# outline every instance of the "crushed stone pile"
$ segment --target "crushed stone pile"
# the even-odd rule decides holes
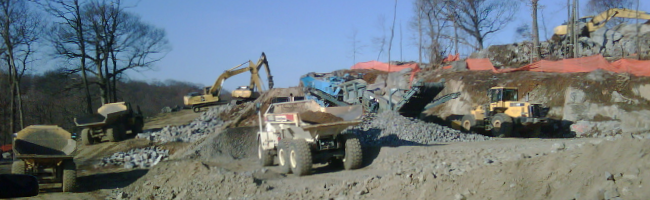
[[[426,145],[444,142],[458,142],[481,141],[490,140],[491,138],[480,134],[466,133],[444,126],[433,123],[425,122],[417,119],[402,116],[395,112],[385,112],[378,114],[370,114],[364,117],[363,122],[358,125],[347,130],[357,135],[364,146],[390,146],[413,145]]]
[[[228,119],[221,119],[221,113],[231,110],[233,106],[227,105],[222,105],[220,106],[213,107],[203,113],[188,125],[178,126],[167,126],[160,130],[152,132],[138,134],[137,138],[144,138],[161,144],[171,142],[193,142],[203,138],[211,133],[215,133],[219,127],[225,124]]]
[[[108,157],[103,158],[98,165],[99,167],[114,166],[122,166],[127,169],[136,168],[145,168],[153,166],[157,164],[161,161],[166,159],[169,155],[169,150],[163,149],[159,147],[145,147],[147,148],[132,149],[126,152],[117,152],[112,155]]]

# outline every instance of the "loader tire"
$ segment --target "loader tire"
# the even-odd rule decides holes
[[[312,164],[312,157],[310,148],[307,142],[303,139],[296,139],[291,142],[290,156],[291,171],[295,174],[299,176],[307,175],[311,174]]]
[[[83,128],[81,132],[81,138],[84,145],[91,145],[95,143],[95,139],[93,138],[91,134],[91,130],[87,128]]]
[[[65,192],[73,192],[76,188],[76,180],[77,176],[76,165],[73,160],[64,160],[62,166],[63,170],[62,177],[62,191]]]
[[[280,173],[288,174],[291,173],[291,167],[289,155],[290,149],[291,140],[287,139],[282,139],[279,144],[278,149],[278,155],[277,153],[278,159],[278,164]]]
[[[345,155],[343,159],[344,170],[348,170],[357,169],[361,167],[362,163],[363,156],[360,142],[356,135],[352,134],[346,134],[345,136],[344,134],[345,142]]]
[[[476,125],[476,121],[473,115],[465,115],[462,117],[461,124],[462,131],[470,132],[475,125]]]
[[[21,160],[15,160],[14,162],[13,160],[11,171],[12,174],[26,174],[26,165],[25,161]]]
[[[262,144],[260,140],[258,138],[258,158],[260,162],[261,166],[271,166],[273,163],[273,156],[270,155],[270,150],[265,150],[262,148]]]
[[[539,138],[541,135],[542,130],[541,132],[542,127],[541,126],[535,127],[530,130],[529,137],[532,138]]]
[[[512,118],[503,113],[498,113],[492,118],[491,123],[493,128],[492,129],[492,135],[495,137],[507,137],[511,136],[513,129],[513,123]]]

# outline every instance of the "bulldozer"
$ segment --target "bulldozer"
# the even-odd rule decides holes
[[[263,52],[257,63],[254,63],[250,60],[227,70],[218,77],[213,86],[204,88],[201,94],[197,92],[190,93],[184,96],[184,105],[192,108],[194,112],[199,112],[202,107],[227,104],[236,104],[257,99],[261,94],[259,93],[264,92],[262,80],[258,74],[263,65],[267,73],[268,89],[273,89],[273,80],[265,53]],[[223,101],[220,97],[223,82],[227,79],[233,76],[246,72],[247,71],[251,72],[250,84],[246,86],[241,86],[231,92],[232,99],[229,101]],[[242,68],[247,62],[248,66]]]
[[[586,16],[579,19],[578,22],[581,28],[582,34],[587,34],[595,31],[605,26],[608,21],[615,17],[621,18],[640,19],[650,20],[650,14],[643,11],[639,11],[635,10],[620,8],[613,8],[594,16]],[[565,22],[565,24],[558,26],[554,28],[554,34],[560,36],[568,34],[568,26]]]
[[[547,118],[543,116],[541,104],[537,104],[519,101],[518,96],[518,88],[514,87],[491,87],[488,92],[489,104],[476,106],[470,114],[462,116],[461,126],[464,131],[489,131],[493,137],[499,137],[524,136],[533,137],[539,137],[541,132],[541,127],[548,122]]]

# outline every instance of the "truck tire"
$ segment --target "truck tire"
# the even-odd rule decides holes
[[[312,157],[310,148],[308,143],[303,139],[294,139],[291,143],[290,153],[289,157],[291,167],[291,171],[295,174],[299,176],[307,175],[311,174],[312,164]]]
[[[361,146],[359,139],[353,134],[346,134],[345,136],[344,134],[345,142],[345,155],[343,159],[344,170],[348,170],[357,169],[361,167],[362,163],[362,158],[363,158]]]
[[[26,165],[25,161],[21,160],[15,160],[14,162],[13,160],[11,171],[12,174],[26,174]]]
[[[76,165],[73,160],[64,160],[62,164],[63,171],[62,176],[62,191],[65,192],[73,192],[76,187],[76,177],[77,179]]]
[[[82,128],[81,135],[82,141],[84,145],[91,145],[95,143],[95,139],[93,138],[91,134],[91,130],[88,128],[84,128],[83,130]]]
[[[260,140],[258,138],[258,158],[260,162],[261,166],[271,166],[273,163],[273,156],[270,155],[270,150],[265,150],[262,148],[262,144]]]
[[[116,130],[115,126],[110,128],[106,128],[105,133],[106,136],[109,142],[118,142],[119,140],[119,130]]]
[[[132,134],[138,134],[143,132],[144,123],[143,119],[139,118],[136,118],[135,122],[131,131],[132,131]]]
[[[279,144],[278,149],[278,160],[280,172],[286,174],[291,173],[291,167],[289,159],[290,145],[290,140],[288,139],[282,139]]]
[[[463,131],[470,132],[475,125],[476,125],[476,121],[473,115],[469,114],[471,115],[464,115],[462,118],[461,123],[461,127]]]
[[[535,127],[530,130],[529,137],[532,138],[539,138],[541,135],[542,130],[541,132],[542,127],[541,126]]]
[[[492,135],[495,137],[507,137],[511,136],[513,129],[513,127],[512,118],[503,113],[498,113],[493,117],[492,118],[491,123],[493,128],[492,129]]]

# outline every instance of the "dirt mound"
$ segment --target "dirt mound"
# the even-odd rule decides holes
[[[171,158],[186,158],[199,159],[205,161],[229,161],[251,157],[255,157],[256,159],[257,135],[258,127],[242,127],[238,128],[227,129],[219,133],[215,134],[209,136],[199,144],[177,154]]]
[[[521,160],[475,170],[468,175],[458,177],[454,176],[443,176],[424,186],[432,190],[423,191],[425,196],[434,199],[452,199],[456,196],[463,196],[468,199],[578,199],[613,199],[617,197],[624,199],[646,199],[650,195],[650,191],[642,187],[642,183],[650,182],[650,173],[646,170],[650,165],[647,161],[647,156],[650,152],[650,140],[645,139],[641,140],[628,138],[600,144],[586,143],[581,150],[567,151],[534,158]],[[562,144],[554,146],[561,151]]]
[[[336,122],[343,121],[343,119],[334,115],[330,113],[323,112],[305,111],[307,112],[302,112],[298,114],[300,116],[301,120],[310,123],[319,124]]]

